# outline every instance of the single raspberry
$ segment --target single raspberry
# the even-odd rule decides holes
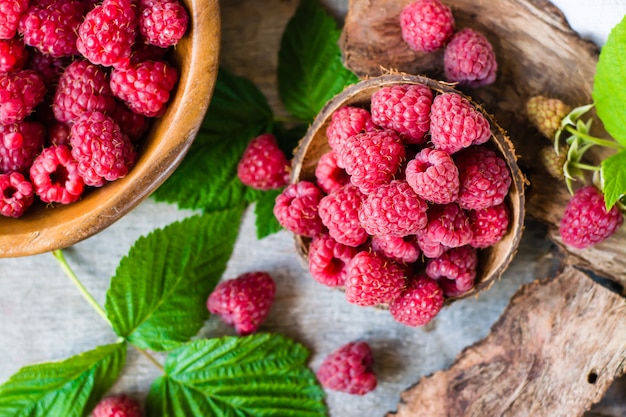
[[[436,280],[443,290],[445,295],[449,297],[456,297],[465,293],[473,287],[476,274],[477,264],[478,262],[476,249],[470,246],[464,246],[462,247],[449,249],[439,257],[428,261],[426,268],[426,274],[431,278]]]
[[[18,122],[22,120],[32,112],[39,103],[43,101],[47,89],[44,83],[43,77],[35,71],[26,69],[4,74],[0,74],[0,124],[10,124]]]
[[[489,121],[478,111],[472,105],[467,99],[456,93],[443,93],[434,98],[431,110],[431,141],[436,149],[452,154],[470,146],[482,144],[489,140],[491,133]]]
[[[84,112],[71,127],[70,138],[72,156],[78,163],[78,171],[86,185],[98,187],[102,186],[108,181],[112,181],[126,176],[136,161],[137,155],[129,138],[121,132],[119,127],[112,118],[100,112]]]
[[[20,218],[32,204],[34,200],[34,190],[33,186],[21,173],[15,172],[0,174],[0,213],[4,216],[16,218]]]
[[[0,40],[0,73],[5,73],[19,70],[23,68],[27,61],[29,55],[24,45],[20,40],[13,38],[14,39]]]
[[[135,65],[130,65],[126,68],[114,68],[110,77],[110,84],[113,94],[125,102],[132,111],[150,117],[159,117],[163,115],[166,109],[165,105],[170,98],[170,94],[178,79],[178,71],[163,61],[144,61]]]
[[[431,207],[428,211],[428,224],[423,234],[431,243],[440,243],[445,246],[451,248],[463,246],[470,243],[473,235],[471,225],[469,219],[464,211],[457,205],[457,204],[454,203],[445,205]]]
[[[374,131],[376,127],[372,120],[371,114],[366,109],[350,106],[343,106],[332,114],[330,122],[326,131],[329,145],[335,152],[339,153],[344,141],[348,138],[367,131]]]
[[[0,0],[0,39],[11,39],[15,37],[21,16],[29,9],[29,0]]]
[[[176,45],[186,32],[188,24],[189,17],[187,12],[183,5],[177,0],[139,0],[139,26],[140,32],[146,43],[165,48]]]
[[[33,4],[21,18],[19,24],[19,32],[23,37],[24,43],[37,49],[43,53],[55,57],[62,57],[75,55],[79,52],[76,45],[78,28],[83,21],[84,5],[80,0],[48,0]]]
[[[376,377],[372,370],[373,356],[370,346],[365,342],[351,342],[341,347],[337,350],[327,356],[322,363],[316,374],[319,381],[325,388],[350,394],[363,395],[375,389],[377,382]]]
[[[324,194],[316,185],[308,181],[299,181],[298,183],[287,186],[276,199],[273,213],[280,224],[285,228],[296,234],[311,237],[318,235],[324,230],[324,226],[318,212],[319,201],[323,198]]]
[[[339,243],[327,234],[323,234],[313,238],[309,246],[308,253],[308,264],[310,273],[315,280],[329,287],[343,286],[347,275],[347,268],[349,263],[356,254],[358,249]]]
[[[429,238],[425,233],[421,233],[417,238],[418,246],[422,252],[423,256],[427,258],[437,258],[443,254],[449,248],[443,245],[439,242],[432,242]]]
[[[130,63],[134,65],[147,60],[154,61],[160,61],[164,60],[169,50],[168,48],[163,48],[145,43],[140,36],[136,41],[132,48],[131,52]]]
[[[486,37],[470,28],[465,28],[454,34],[452,38],[445,49],[444,56],[444,69],[447,80],[471,87],[478,87],[492,84],[495,80],[498,67],[495,53],[491,44]]]
[[[43,202],[48,203],[57,202],[63,204],[68,204],[78,200],[83,192],[84,188],[84,183],[82,178],[78,172],[78,164],[73,158],[69,147],[64,145],[46,147],[35,159],[30,169],[30,178],[35,188],[35,192]]]
[[[559,153],[557,154],[553,146],[547,146],[540,149],[539,156],[541,162],[544,167],[551,176],[557,179],[564,180],[564,166],[567,161],[567,156],[568,150],[567,146],[560,146]]]
[[[70,126],[65,123],[57,121],[48,127],[48,143],[56,146],[64,144],[70,146]]]
[[[364,200],[358,213],[361,224],[369,235],[385,235],[401,237],[418,234],[426,227],[428,220],[426,212],[428,208],[427,204],[420,198],[406,182],[397,180],[382,185]]]
[[[481,146],[477,146],[458,154],[455,161],[459,170],[460,185],[458,202],[461,208],[468,210],[478,210],[503,203],[511,184],[511,175],[506,162],[493,151]]]
[[[457,200],[459,188],[459,175],[458,170],[451,156],[447,152],[425,148],[417,154],[415,158],[408,163],[405,171],[406,181],[420,197],[435,204],[447,204]]]
[[[38,72],[43,77],[44,83],[49,89],[56,88],[59,79],[66,68],[71,63],[71,59],[67,57],[62,57],[58,58],[45,54],[34,48],[29,48],[29,58],[26,64],[26,68],[34,70]]]
[[[289,163],[285,155],[279,147],[276,139],[274,135],[270,133],[265,133],[252,139],[245,150],[238,164],[237,174],[242,183],[250,187],[261,190],[278,189],[287,185],[289,180]]]
[[[105,0],[100,4],[87,13],[83,21],[78,28],[78,38],[76,44],[79,52],[87,59],[94,64],[110,67],[122,67],[128,65],[130,59],[132,48],[138,33],[138,19],[135,0]]]
[[[12,171],[16,171],[25,174],[27,173],[34,159],[44,146],[46,137],[46,131],[45,126],[38,122],[32,121],[23,121],[18,123],[9,125],[0,125],[0,173],[8,173]]]
[[[418,245],[416,236],[411,235],[403,237],[383,236],[373,236],[371,242],[372,250],[380,253],[386,257],[401,263],[408,264],[413,263],[417,261],[421,253]]]
[[[222,282],[216,287],[207,300],[207,307],[210,313],[218,315],[227,324],[233,326],[240,335],[246,335],[256,332],[269,313],[274,300],[276,288],[273,278],[266,272],[257,271],[242,274],[236,278]]]
[[[404,290],[406,283],[406,277],[405,270],[402,265],[375,252],[361,251],[355,255],[348,265],[348,272],[345,283],[345,295],[348,302],[362,306],[371,306],[384,303],[389,303],[395,299]]]
[[[430,322],[439,312],[442,309],[444,300],[443,292],[439,285],[435,281],[424,275],[420,275],[408,281],[408,285],[404,292],[390,304],[389,310],[394,320],[402,324],[413,327],[422,326]]]
[[[593,185],[588,185],[576,191],[569,201],[566,207],[562,218],[560,222],[559,231],[562,239],[565,244],[579,249],[583,249],[601,242],[610,236],[619,229],[623,222],[623,216],[616,205],[607,211],[603,195]]]
[[[352,184],[358,187],[365,194],[369,194],[390,181],[398,171],[405,157],[405,148],[399,137],[392,129],[372,132],[366,132],[347,138],[339,154],[339,158],[350,177]]]
[[[494,206],[479,210],[471,210],[468,215],[472,231],[472,238],[470,245],[476,248],[485,248],[493,245],[500,241],[507,231],[509,222],[509,210],[505,204],[501,204]]]
[[[92,413],[92,417],[141,417],[142,413],[140,405],[136,400],[123,394],[117,395],[106,398],[99,402]]]
[[[322,190],[328,194],[341,188],[350,182],[350,177],[344,170],[338,166],[337,155],[335,151],[331,150],[321,156],[316,166],[315,171],[316,183]]]
[[[151,123],[150,119],[143,115],[136,113],[129,109],[127,105],[121,101],[117,100],[116,101],[114,109],[109,114],[118,125],[123,133],[127,135],[131,141],[136,142],[146,133],[149,128]]]
[[[432,92],[429,87],[421,84],[404,84],[384,87],[372,94],[371,99],[371,109],[372,119],[374,123],[384,128],[396,131],[406,144],[423,144],[426,140],[425,136],[430,128],[430,111],[433,99]]]
[[[368,235],[364,228],[359,223],[359,212],[364,196],[357,187],[350,184],[322,198],[319,204],[319,215],[323,223],[328,229],[330,236],[340,243],[348,246],[355,247],[361,245],[368,239]]]
[[[560,127],[562,119],[570,113],[572,108],[559,99],[555,98],[551,98],[539,95],[529,98],[526,103],[526,111],[528,118],[533,125],[546,137],[553,140],[556,132]]]
[[[417,0],[405,6],[400,15],[400,25],[403,39],[409,46],[412,50],[427,52],[432,52],[441,48],[449,41],[453,34],[455,29],[455,22],[451,9],[437,0]]]

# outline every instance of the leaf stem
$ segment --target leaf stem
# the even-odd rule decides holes
[[[131,344],[139,353],[149,360],[152,364],[163,372],[165,372],[163,365],[162,365],[151,355],[146,351],[136,346]]]
[[[600,146],[621,150],[625,148],[618,143],[613,141],[602,139],[589,135],[576,129],[571,126],[566,126],[565,129],[570,133],[575,136],[577,136],[587,141]]]

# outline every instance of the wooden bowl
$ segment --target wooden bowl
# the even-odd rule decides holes
[[[57,204],[49,207],[37,202],[19,219],[0,217],[0,257],[14,257],[32,255],[66,247],[95,234],[107,227],[123,216],[145,199],[173,172],[182,160],[193,141],[206,112],[216,82],[220,39],[220,16],[218,0],[183,0],[190,16],[188,32],[178,43],[171,57],[179,73],[179,81],[172,94],[166,113],[160,118],[155,120],[150,130],[145,136],[138,151],[138,161],[126,177],[110,183],[101,188],[90,190],[77,202],[65,206]]]
[[[454,92],[467,98],[489,120],[491,127],[491,138],[488,144],[502,156],[507,163],[511,173],[512,182],[509,193],[505,201],[510,210],[510,222],[508,231],[498,243],[491,247],[479,251],[477,275],[474,288],[458,298],[464,298],[488,288],[506,269],[516,252],[522,235],[524,216],[524,190],[525,178],[517,165],[514,147],[509,139],[493,118],[469,97],[457,91],[448,84],[442,83],[426,77],[397,73],[367,79],[349,87],[328,102],[318,115],[297,148],[292,165],[292,183],[304,180],[315,181],[315,168],[320,157],[331,149],[327,142],[326,131],[333,113],[343,106],[350,105],[369,109],[370,99],[373,93],[384,87],[399,84],[422,84],[428,86],[436,93]],[[295,236],[296,248],[304,264],[308,264],[308,246],[311,239]],[[455,298],[449,298],[445,302],[451,302]]]

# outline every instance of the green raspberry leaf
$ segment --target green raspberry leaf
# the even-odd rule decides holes
[[[116,333],[138,347],[158,351],[174,349],[187,342],[196,335],[209,315],[206,305],[206,299],[221,277],[233,250],[243,211],[242,207],[229,210],[194,216],[153,231],[146,236],[138,239],[128,253],[120,262],[107,293],[105,306],[108,317]]]
[[[191,148],[178,168],[152,195],[156,200],[177,204],[179,208],[198,209],[209,211],[220,210],[245,205],[253,200],[253,195],[237,178],[237,165],[250,140],[262,133],[271,130],[273,122],[273,113],[266,99],[260,90],[248,79],[236,76],[220,68],[214,93],[208,111]]]
[[[621,151],[602,161],[601,166],[601,175],[603,183],[603,192],[607,210],[610,210],[617,202],[620,198],[626,194],[626,151]]]
[[[23,367],[0,387],[0,417],[48,417],[52,416],[81,417],[91,411],[120,375],[126,359],[126,342],[121,342],[100,347],[59,362],[51,362]]]
[[[318,417],[325,416],[327,411],[323,401],[324,393],[318,384],[315,376],[306,366],[308,351],[302,346],[280,335],[258,334],[245,337],[227,337],[195,341],[171,353],[165,362],[165,374],[153,383],[147,399],[147,415],[151,417],[204,416],[279,416]]]
[[[255,206],[256,226],[257,238],[261,239],[282,230],[282,227],[274,215],[273,212],[276,197],[280,194],[282,190],[270,190],[263,193],[257,201]]]
[[[341,33],[332,17],[323,9],[318,0],[301,0],[295,13],[288,23],[282,37],[278,60],[278,87],[280,96],[287,110],[296,117],[306,122],[311,122],[329,99],[340,92],[348,85],[358,82],[356,75],[344,67],[338,42]]]

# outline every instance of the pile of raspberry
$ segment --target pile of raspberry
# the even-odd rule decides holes
[[[344,106],[333,114],[326,130],[330,150],[320,158],[315,171],[315,179],[299,181],[286,187],[275,201],[274,214],[283,227],[310,240],[308,251],[309,270],[313,278],[326,286],[343,287],[348,301],[361,306],[387,305],[394,319],[411,327],[427,324],[441,310],[445,298],[462,296],[473,288],[477,279],[480,251],[499,242],[508,230],[510,215],[506,200],[511,183],[511,175],[506,161],[490,146],[491,126],[487,118],[462,95],[455,93],[437,93],[423,84],[401,84],[382,87],[371,96],[369,107]]]
[[[188,12],[178,0],[0,0],[0,215],[16,218],[21,217],[37,198],[44,203],[68,204],[77,201],[89,187],[99,187],[126,176],[137,160],[137,146],[153,119],[162,116],[178,78],[178,72],[167,59],[168,51],[175,46],[186,32],[189,19]]]

